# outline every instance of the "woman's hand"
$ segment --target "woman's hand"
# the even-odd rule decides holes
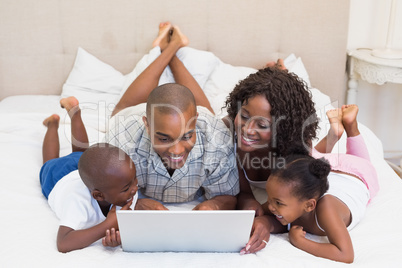
[[[266,244],[270,237],[270,222],[268,216],[264,215],[266,216],[257,216],[254,220],[250,238],[245,248],[243,248],[240,252],[241,255],[245,254],[254,253],[262,249],[266,246]]]
[[[262,206],[257,200],[253,199],[248,199],[244,201],[242,207],[238,209],[247,210],[254,210],[255,212],[255,216],[263,216],[264,214],[264,210]]]

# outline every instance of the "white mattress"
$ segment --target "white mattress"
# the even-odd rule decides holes
[[[60,96],[17,96],[9,97],[0,102],[0,197],[2,241],[0,248],[1,256],[0,263],[2,267],[116,267],[120,266],[155,267],[337,267],[346,265],[313,256],[294,247],[289,243],[287,234],[272,235],[267,246],[256,254],[242,255],[235,253],[127,253],[120,248],[104,248],[99,241],[84,249],[65,254],[57,252],[56,243],[56,236],[58,228],[58,220],[49,207],[45,198],[41,192],[38,175],[42,162],[41,147],[46,128],[42,124],[43,119],[53,113],[57,113],[62,117],[59,132],[61,144],[61,156],[70,153],[70,126],[65,113],[59,106]],[[402,260],[402,228],[398,227],[402,219],[402,182],[383,159],[381,143],[371,131],[361,124],[360,128],[368,146],[372,161],[379,175],[380,191],[368,207],[365,218],[350,233],[354,245],[355,260],[351,267],[397,267]],[[83,117],[92,143],[102,140],[105,133],[98,131],[106,120],[90,109],[83,111]],[[317,90],[313,90],[318,105],[329,107],[328,99]],[[172,209],[189,209],[195,204],[187,204],[170,208]],[[321,137],[326,133],[325,123],[321,123]],[[337,149],[344,152],[344,138]],[[309,235],[311,239],[321,241],[327,239]]]

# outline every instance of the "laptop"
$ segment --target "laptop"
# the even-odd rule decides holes
[[[179,252],[239,252],[248,243],[255,214],[254,210],[185,211],[173,211],[155,210],[151,211],[117,210],[117,217],[122,246],[123,250],[129,252],[164,252],[168,251]]]

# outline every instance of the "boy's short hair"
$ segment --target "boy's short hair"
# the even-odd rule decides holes
[[[106,179],[112,170],[120,167],[123,165],[131,165],[131,168],[136,168],[132,162],[130,157],[122,150],[118,147],[107,143],[96,143],[85,150],[80,159],[78,163],[78,170],[81,178],[86,186],[91,190],[95,188],[99,188],[103,185],[107,183]]]

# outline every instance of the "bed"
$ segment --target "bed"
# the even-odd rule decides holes
[[[111,267],[133,265],[141,267],[280,267],[397,267],[401,260],[402,230],[394,224],[402,221],[402,182],[384,160],[381,141],[363,123],[359,125],[379,177],[380,191],[368,206],[366,215],[362,222],[350,232],[355,249],[355,262],[349,265],[315,257],[290,245],[287,234],[272,235],[268,245],[258,253],[242,256],[236,253],[126,253],[120,248],[104,248],[99,241],[84,249],[64,254],[58,252],[56,246],[58,221],[41,192],[38,175],[41,164],[41,148],[45,129],[42,120],[54,112],[60,115],[61,156],[70,152],[70,126],[68,117],[58,104],[62,96],[75,95],[80,101],[83,108],[83,117],[91,143],[102,141],[109,122],[108,118],[113,107],[125,88],[152,59],[158,51],[150,50],[150,45],[157,32],[158,22],[168,20],[177,25],[189,36],[191,48],[182,51],[182,59],[204,90],[218,116],[224,116],[225,111],[221,109],[226,96],[237,82],[269,61],[279,57],[286,58],[288,68],[309,82],[318,115],[321,119],[319,137],[323,137],[328,129],[325,111],[344,103],[347,29],[349,1],[301,1],[295,0],[243,1],[239,0],[203,1],[147,1],[143,0],[127,1],[64,1],[40,0],[33,2],[0,0],[0,92],[0,187],[3,241],[0,247],[2,267]],[[333,150],[345,152],[345,136]],[[190,209],[193,203],[169,207],[171,209]],[[167,69],[161,82],[171,79]],[[326,241],[323,237],[309,236],[313,240]],[[256,196],[264,200],[264,193],[255,191]]]

